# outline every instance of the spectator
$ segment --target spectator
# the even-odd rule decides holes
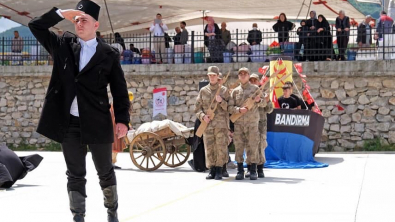
[[[156,18],[150,28],[150,30],[154,35],[154,46],[156,61],[158,64],[162,63],[161,59],[165,60],[164,56],[165,56],[166,51],[165,50],[165,33],[168,29],[167,25],[162,22],[162,16],[159,12],[156,16]]]
[[[337,41],[339,52],[339,60],[345,60],[345,52],[347,48],[349,39],[350,29],[350,24],[349,17],[345,16],[345,14],[344,10],[339,10],[339,15],[336,19],[336,29]]]
[[[135,53],[140,54],[140,53],[139,49],[134,47],[134,44],[130,44],[130,50]]]
[[[370,26],[370,21],[371,23],[372,17],[369,15],[367,15],[365,19],[358,25],[357,32],[357,42],[359,47],[370,47],[370,46],[372,43],[372,30]]]
[[[225,48],[224,43],[222,40],[222,35],[221,31],[216,23],[212,17],[208,17],[207,20],[208,24],[206,25],[204,30],[205,36],[204,35],[205,46],[209,48],[211,62],[218,62],[222,63],[223,61],[223,52]]]
[[[309,29],[307,25],[306,24],[306,20],[302,20],[300,23],[300,27],[297,30],[297,35],[299,36],[298,51],[297,51],[299,55],[297,55],[299,61],[304,61],[305,59],[304,54],[304,50],[308,48],[308,42],[309,44],[308,37]]]
[[[227,25],[224,21],[223,23],[222,21],[221,26],[222,39],[226,47],[228,45],[231,40],[231,36],[230,31],[226,29]]]
[[[115,38],[115,43],[119,43],[122,47],[123,51],[124,50],[126,49],[125,45],[124,40],[121,36],[120,33],[117,32],[114,34]]]
[[[180,38],[181,40],[181,29],[178,27],[176,27],[175,30],[177,34],[173,37],[174,43],[174,45],[181,45]]]
[[[298,106],[298,102],[295,98],[291,97],[291,85],[287,84],[284,84],[282,88],[283,90],[283,96],[281,96],[278,100],[280,108],[285,109],[296,109]]]
[[[309,30],[309,33],[307,33],[308,37],[308,48],[306,48],[306,52],[307,60],[312,61],[318,60],[318,57],[316,56],[318,47],[316,36],[317,36],[317,27],[318,21],[317,16],[315,11],[310,11],[310,17],[309,21],[308,19],[306,24]]]
[[[115,39],[111,45],[113,47],[117,49],[118,49],[119,52],[122,57],[123,50],[124,52],[122,45],[120,43],[116,43],[115,41]]]
[[[14,31],[14,38],[12,40],[11,44],[11,48],[12,52],[19,53],[21,53],[23,49],[24,45],[24,43],[22,37],[19,36],[19,32],[18,31]]]
[[[262,41],[262,32],[259,30],[257,30],[257,23],[253,23],[252,27],[254,29],[249,31],[247,41],[248,41],[250,45],[259,45]]]
[[[183,45],[187,44],[188,40],[188,31],[186,29],[186,22],[184,21],[183,20],[180,24],[180,26],[182,30],[181,34],[180,43]]]
[[[332,53],[333,49],[332,42],[332,36],[331,36],[329,23],[323,15],[319,15],[318,18],[318,22],[316,26],[317,32],[317,45],[316,43],[318,50],[318,58],[316,58],[320,61],[323,61],[328,60],[326,61],[331,61],[333,55]]]
[[[98,31],[96,31],[96,38],[100,41],[104,43],[106,43],[106,42],[101,35],[102,34]]]
[[[279,43],[287,42],[289,38],[289,31],[290,31],[296,26],[291,22],[287,21],[287,19],[285,13],[281,13],[279,16],[279,19],[275,25],[273,25],[273,30],[276,32],[278,32],[278,39]]]
[[[393,24],[394,22],[392,18],[386,15],[388,14],[384,11],[383,10],[380,14],[380,17],[377,23],[377,27],[376,28],[378,33],[378,37],[380,38],[383,38],[383,34],[387,34],[392,33],[393,29]]]

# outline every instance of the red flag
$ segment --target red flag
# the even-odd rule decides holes
[[[345,109],[343,107],[338,104],[336,106],[339,111],[343,111]]]
[[[300,76],[303,71],[302,64],[300,63],[296,63],[298,64],[294,64],[295,69],[296,69],[299,74]]]
[[[275,90],[273,90],[272,103],[273,101],[274,107],[275,108],[280,108],[277,98]]]
[[[264,83],[270,79],[268,78],[267,78],[264,74],[261,79],[260,84],[261,85],[266,84]]]
[[[265,75],[269,67],[270,66],[266,66],[259,68],[258,72],[259,70],[259,74],[260,73],[264,75]]]
[[[311,89],[309,85],[306,83],[305,85],[305,89],[310,90]]]
[[[302,82],[305,83],[307,82],[305,79],[301,78]]]
[[[276,47],[280,46],[278,42],[274,41],[270,44],[269,48],[270,47]]]

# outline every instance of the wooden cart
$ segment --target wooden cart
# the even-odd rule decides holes
[[[128,146],[129,144],[130,156],[135,166],[142,170],[149,171],[153,171],[159,168],[163,164],[170,167],[176,167],[180,166],[185,163],[188,159],[191,151],[191,147],[183,136],[179,136],[172,132],[169,127],[155,132],[144,132],[137,134],[131,142],[125,136],[125,141]],[[188,129],[191,135],[193,135],[193,129]]]

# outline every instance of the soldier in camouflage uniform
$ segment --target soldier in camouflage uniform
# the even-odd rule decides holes
[[[266,162],[265,155],[265,150],[267,146],[266,136],[267,134],[267,114],[270,114],[273,110],[273,104],[270,100],[270,98],[268,94],[264,97],[267,103],[267,107],[259,107],[258,109],[260,117],[259,122],[259,127],[258,125],[260,140],[259,144],[258,157],[258,163],[257,168],[258,178],[264,178],[263,167],[264,163]],[[259,76],[256,74],[251,74],[250,79],[250,83],[255,85],[260,86]],[[248,177],[250,176],[251,160],[250,162],[248,151],[247,153],[247,159],[246,161],[248,170],[245,176]]]
[[[228,157],[228,114],[227,110],[229,95],[225,86],[221,86],[219,95],[215,96],[216,93],[219,88],[218,78],[219,74],[219,69],[215,66],[210,66],[208,69],[208,73],[210,84],[202,88],[199,93],[197,99],[195,106],[196,117],[201,121],[205,121],[208,125],[203,135],[203,139],[206,157],[206,165],[210,170],[209,174],[205,179],[214,179],[218,180],[222,179],[222,166],[227,163]],[[215,114],[214,118],[206,113],[214,97],[218,105],[214,113]]]
[[[256,96],[254,100],[255,104],[253,108],[250,110],[243,106],[244,102],[248,98],[258,90],[258,87],[249,82],[249,70],[246,68],[240,68],[238,74],[241,84],[232,91],[229,101],[228,110],[230,114],[241,113],[245,114],[235,121],[234,141],[236,152],[235,158],[238,166],[238,171],[236,176],[236,180],[240,180],[244,179],[243,156],[244,148],[249,155],[248,158],[251,162],[251,169],[250,180],[257,180],[257,163],[259,162],[258,153],[258,147],[260,139],[257,135],[259,134],[258,126],[259,116],[258,107],[265,107],[267,103],[264,99],[261,99],[260,95]]]

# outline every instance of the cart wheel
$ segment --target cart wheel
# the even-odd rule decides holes
[[[153,171],[159,168],[164,162],[166,155],[166,148],[163,141],[160,136],[154,133],[148,132],[144,132],[139,134],[135,137],[131,143],[130,148],[130,154],[132,161],[136,167],[142,170],[149,171]]]
[[[166,166],[173,167],[177,167],[183,165],[188,159],[191,152],[191,148],[189,145],[185,144],[184,145],[172,146],[171,146],[167,148],[167,152],[168,156],[167,155],[166,160],[164,163]]]

